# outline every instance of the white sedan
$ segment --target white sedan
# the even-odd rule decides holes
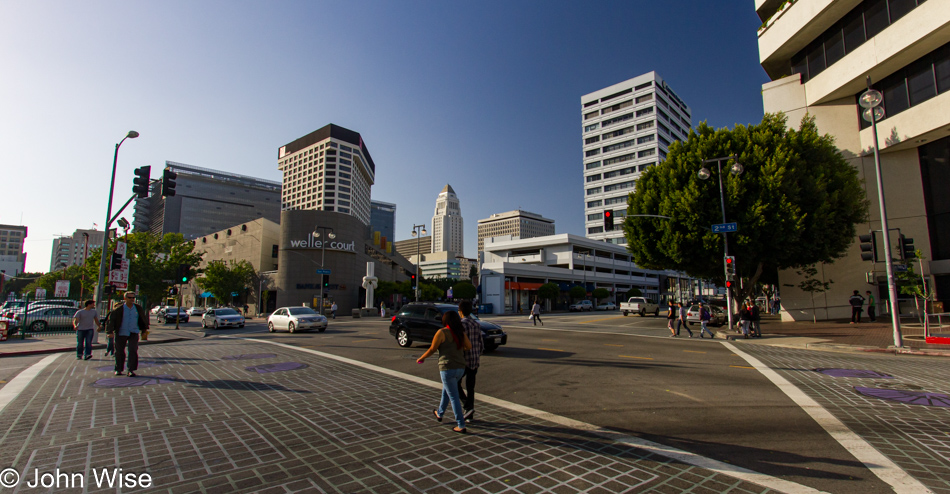
[[[617,306],[614,303],[610,302],[606,302],[608,303],[601,304],[597,306],[596,305],[596,310],[600,311],[601,310],[609,311],[612,310],[617,310]]]
[[[278,309],[268,317],[268,330],[272,332],[285,329],[292,333],[298,330],[304,330],[315,329],[319,332],[324,332],[327,328],[328,322],[326,317],[319,314],[309,307],[286,307]]]
[[[228,308],[219,308],[217,309],[211,309],[205,312],[201,320],[202,328],[211,327],[215,329],[229,327],[234,327],[243,328],[245,324],[245,320],[243,316],[234,309]]]
[[[186,310],[189,315],[193,317],[203,315],[205,312],[205,308],[199,307],[192,307]]]

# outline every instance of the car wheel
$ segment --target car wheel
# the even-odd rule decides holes
[[[642,317],[645,317],[645,313],[646,315],[645,309],[641,309],[639,314],[641,318]]]
[[[318,332],[322,333],[326,331],[327,328],[325,327],[321,328],[320,329],[319,327]]]
[[[44,321],[34,321],[30,326],[30,330],[33,331],[43,331],[47,329],[47,323]]]
[[[201,328],[203,329],[207,328],[206,323],[205,325],[205,321],[202,317],[201,324]]]
[[[295,333],[296,327],[295,329],[295,324],[292,322],[291,321],[288,325],[288,329],[290,333]]]
[[[213,328],[217,330],[218,328],[218,323],[216,319],[213,323]]]
[[[492,352],[496,350],[497,350],[498,346],[497,344],[491,343],[486,343],[485,346],[485,352]]]
[[[659,316],[659,309],[657,308],[654,313],[654,316],[657,317]]]
[[[625,318],[628,314],[627,311],[622,311],[622,314]]]
[[[245,325],[243,324],[241,324],[237,327],[242,328],[244,328]]]
[[[412,341],[409,336],[408,332],[404,329],[400,329],[397,333],[396,338],[397,343],[402,347],[409,347],[412,345]]]
[[[268,331],[272,333],[277,331],[276,330],[272,322],[268,322]]]

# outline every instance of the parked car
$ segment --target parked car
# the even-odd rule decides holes
[[[185,323],[189,322],[189,316],[187,312],[176,307],[165,307],[156,314],[156,319],[158,323],[166,324],[177,321],[180,323]]]
[[[659,305],[643,297],[630,297],[627,301],[620,304],[620,310],[624,317],[631,313],[638,314],[642,317],[651,312],[655,316],[659,316]]]
[[[442,314],[451,311],[458,311],[458,306],[453,304],[411,303],[403,306],[400,310],[392,319],[389,331],[395,338],[398,345],[404,347],[410,347],[414,341],[431,342],[437,331],[443,327],[442,320]],[[483,340],[486,352],[490,352],[507,343],[507,336],[502,327],[494,323],[482,320],[473,314],[471,318],[477,321],[481,327]]]
[[[35,308],[28,311],[24,314],[20,314],[17,319],[17,324],[22,327],[27,328],[31,331],[38,332],[52,330],[73,329],[72,320],[75,313],[78,309],[69,307],[53,307],[45,306]]]
[[[202,307],[190,307],[190,308],[186,310],[186,311],[190,317],[200,316],[206,313],[206,309]]]
[[[307,307],[284,307],[278,309],[268,317],[268,331],[273,332],[285,329],[291,333],[301,330],[306,330],[315,329],[319,332],[324,332],[328,326],[328,321],[326,317],[319,314],[311,308]]]
[[[4,304],[5,309],[0,313],[3,317],[14,318],[18,315],[43,307],[64,307],[78,309],[82,308],[77,300],[63,299],[42,299],[31,302],[21,301],[11,301]]]
[[[156,306],[151,309],[150,313],[154,315],[158,315],[156,314],[161,310],[165,308],[165,306]]]
[[[227,327],[234,327],[243,328],[245,325],[245,319],[237,310],[230,308],[219,308],[206,310],[201,318],[201,324],[202,328],[206,328],[210,327],[216,329]]]
[[[727,323],[728,318],[723,308],[716,306],[705,306],[710,312],[711,318],[708,325],[717,326],[721,326]],[[687,320],[690,325],[700,322],[699,311],[699,305],[691,305],[687,312]]]
[[[591,311],[595,308],[590,300],[585,300],[569,305],[569,311],[573,312],[574,311]]]
[[[595,309],[599,311],[603,310],[604,311],[617,310],[617,305],[612,302],[606,302],[606,303],[598,305]]]

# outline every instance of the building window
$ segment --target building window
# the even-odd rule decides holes
[[[641,123],[636,126],[637,131],[640,131],[654,127],[654,121],[648,121],[650,122],[645,122]]]
[[[633,113],[630,113],[623,115],[602,121],[601,123],[602,129],[612,125],[629,120],[634,119]]]
[[[599,148],[595,149],[589,150],[585,152],[585,157],[595,156],[596,155],[600,153],[600,149]]]
[[[586,176],[586,182],[590,183],[591,182],[598,181],[602,178],[600,174],[596,174],[592,175]]]
[[[588,234],[592,234],[603,233],[603,231],[604,231],[602,226],[597,226],[599,227],[591,227],[587,228]]]
[[[653,86],[653,83],[654,82],[650,81],[643,84],[639,85],[635,87],[635,91],[638,91],[642,89],[648,88]]]
[[[601,200],[597,200],[595,201],[591,201],[587,202],[587,208],[591,208],[598,207],[602,206],[602,202]]]
[[[872,86],[883,93],[884,99],[883,105],[886,119],[931,98],[937,94],[942,94],[950,89],[950,42],[916,60]],[[872,125],[861,117],[863,110],[858,104],[859,121],[861,130]],[[854,96],[857,100],[864,90]]]
[[[604,147],[603,150],[604,153],[607,153],[618,150],[633,146],[635,141],[632,139],[631,140],[625,141],[608,146]]]
[[[597,168],[601,166],[601,162],[599,161],[594,161],[596,162],[587,163],[584,167],[588,170]]]
[[[595,136],[585,139],[585,144],[592,144],[597,142],[600,140],[600,136]]]
[[[588,113],[587,112],[584,116],[585,121],[586,120],[597,117],[599,114],[599,112],[597,111],[593,111]]]
[[[591,195],[601,193],[602,190],[601,187],[593,187],[595,188],[590,188],[586,190],[586,195]]]
[[[638,157],[641,158],[649,156],[652,156],[656,154],[656,149],[646,149],[648,150],[639,151],[638,153]]]
[[[636,116],[639,117],[646,115],[651,114],[654,112],[654,107],[649,107],[651,108],[646,108],[639,110],[636,112]]]
[[[598,220],[603,218],[603,213],[601,212],[597,212],[599,213],[588,214],[587,216],[587,220],[590,221]]]
[[[622,109],[627,108],[633,105],[633,100],[628,100],[621,103],[602,109],[601,112],[602,115],[606,115]]]
[[[649,135],[643,136],[638,138],[637,140],[637,144],[643,144],[648,142],[652,142],[655,140],[655,136],[651,134]]]
[[[598,124],[596,123],[586,126],[585,125],[584,132],[589,132],[597,129],[598,128]]]
[[[635,153],[631,153],[604,160],[604,166],[607,166],[635,159]]]
[[[625,203],[627,202],[628,197],[626,196],[619,196],[617,197],[609,198],[603,201],[605,206],[610,205]]]

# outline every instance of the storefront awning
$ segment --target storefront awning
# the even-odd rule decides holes
[[[505,289],[519,290],[532,291],[536,291],[543,285],[540,283],[514,282],[505,282]]]
[[[213,297],[213,294],[210,292],[204,292],[198,296],[201,298],[208,298]]]

